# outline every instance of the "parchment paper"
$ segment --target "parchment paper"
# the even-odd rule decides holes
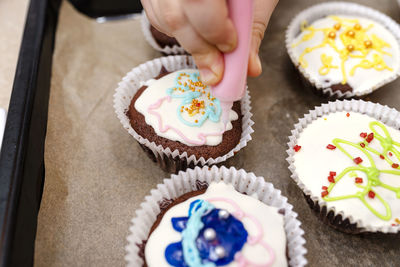
[[[128,229],[135,210],[149,191],[166,176],[145,154],[121,126],[112,108],[112,96],[117,83],[131,68],[160,55],[151,49],[142,38],[139,21],[132,20],[100,24],[77,13],[68,3],[64,3],[61,10],[54,61],[45,158],[46,162],[46,178],[37,234],[35,261],[36,266],[123,266]],[[261,77],[250,79],[248,84],[252,95],[255,126],[252,142],[224,165],[242,168],[264,177],[287,196],[303,223],[310,266],[392,266],[397,262],[400,251],[399,237],[388,236],[368,237],[342,234],[323,224],[313,213],[306,203],[300,189],[291,180],[286,161],[286,142],[294,123],[308,111],[326,100],[318,97],[303,88],[285,50],[284,43],[284,32],[292,17],[306,7],[317,2],[312,0],[295,1],[281,0],[272,18],[261,49],[262,61],[264,71]],[[374,93],[368,99],[400,109],[399,79]],[[398,21],[400,17],[396,1],[355,1],[377,8]]]

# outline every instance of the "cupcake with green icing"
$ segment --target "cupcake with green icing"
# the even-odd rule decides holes
[[[299,121],[295,128],[288,144],[288,159],[292,173],[292,177],[303,191],[309,204],[325,222],[337,229],[349,233],[373,232],[398,233],[400,225],[400,112],[378,104],[361,101],[336,101],[317,107]]]
[[[400,73],[400,28],[397,23],[387,16],[373,9],[353,3],[336,2],[332,3],[325,3],[313,6],[305,10],[293,19],[286,32],[286,44],[289,55],[292,61],[301,74],[305,84],[310,85],[317,93],[332,97],[343,98],[360,97],[368,94],[397,78]]]

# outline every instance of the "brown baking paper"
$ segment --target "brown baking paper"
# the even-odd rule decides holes
[[[46,173],[44,191],[39,216],[35,252],[35,266],[124,266],[125,248],[131,217],[146,193],[166,175],[153,163],[122,127],[114,112],[113,103],[114,89],[123,76],[132,68],[146,61],[161,56],[143,40],[139,20],[127,20],[100,24],[76,12],[68,2],[64,1],[61,11],[59,24],[57,32],[52,74],[48,124],[45,152]]]
[[[35,266],[124,266],[125,248],[131,219],[146,195],[169,175],[161,171],[147,156],[121,125],[114,112],[113,105],[114,90],[122,77],[134,67],[161,55],[149,46],[142,35],[139,20],[130,20],[100,24],[77,13],[65,0],[60,15],[54,58],[50,105],[45,157],[46,162],[46,178],[36,241]],[[254,127],[253,140],[235,156],[225,162],[225,166],[235,166],[264,177],[285,195],[292,204],[305,232],[308,266],[392,266],[397,263],[400,252],[399,239],[387,236],[377,238],[349,237],[322,223],[312,212],[304,199],[302,192],[290,177],[285,151],[292,127],[304,113],[325,101],[303,89],[285,49],[285,29],[295,15],[310,5],[315,4],[318,0],[287,1],[281,0],[271,19],[260,50],[263,69],[263,73],[259,78],[247,80],[252,100]],[[399,79],[368,96],[371,101],[385,104],[400,110]],[[374,7],[400,21],[400,13],[396,0],[355,0],[355,2]]]

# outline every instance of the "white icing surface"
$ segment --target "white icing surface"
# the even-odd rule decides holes
[[[297,144],[301,146],[300,151],[295,153],[294,158],[294,165],[300,181],[310,190],[312,195],[318,197],[321,201],[322,186],[329,186],[328,177],[330,171],[335,171],[338,176],[345,168],[357,165],[339,149],[330,150],[325,147],[329,144],[333,144],[332,139],[338,138],[355,143],[361,142],[364,139],[359,136],[361,132],[372,133],[368,123],[377,120],[363,114],[351,112],[349,117],[346,116],[347,112],[336,112],[315,120],[304,129],[297,140]],[[335,207],[336,213],[343,212],[346,217],[352,216],[355,221],[362,221],[365,225],[378,227],[381,226],[386,226],[396,223],[394,218],[400,218],[400,199],[397,198],[395,192],[390,191],[379,186],[374,186],[371,188],[386,201],[388,202],[392,212],[392,218],[388,221],[382,220],[373,213],[357,198],[343,200],[331,201],[326,201],[328,209]],[[355,186],[355,178],[347,174],[337,184],[329,194],[330,197],[338,196],[351,195],[363,190]],[[345,150],[354,158],[359,157],[363,159],[362,165],[366,167],[371,167],[368,158],[360,151],[348,145],[342,145]],[[380,173],[379,180],[394,187],[400,187],[400,176],[391,174]],[[395,170],[386,162],[373,153],[369,153],[372,157],[376,165],[379,170]],[[366,197],[367,202],[373,206],[380,213],[385,214],[386,212],[383,206],[376,197],[373,199]],[[400,141],[400,131],[385,125],[394,141]],[[370,145],[371,148],[381,152],[382,148],[379,141],[374,138]],[[367,179],[365,173],[356,170],[357,176],[363,179],[363,185],[366,185]],[[390,158],[394,162],[398,162],[395,156],[384,155]],[[383,132],[377,127],[379,135],[385,136]],[[397,146],[396,150],[400,150]]]
[[[336,15],[341,18],[345,18],[358,19],[362,28],[366,28],[373,23],[373,27],[367,31],[367,36],[375,35],[392,46],[382,49],[392,55],[383,55],[383,59],[386,63],[394,71],[386,70],[377,71],[373,68],[367,69],[361,68],[357,68],[353,76],[349,74],[350,70],[356,65],[360,63],[361,58],[349,58],[344,64],[347,75],[347,83],[352,87],[355,94],[371,89],[375,89],[379,83],[393,76],[393,73],[398,72],[400,65],[399,59],[400,53],[399,44],[393,35],[385,27],[374,21],[361,17],[354,16]],[[311,80],[321,87],[326,88],[332,85],[341,83],[343,79],[341,68],[341,60],[338,53],[329,45],[325,45],[324,47],[316,49],[304,56],[304,59],[309,63],[305,70]],[[312,39],[303,42],[296,46],[291,48],[294,53],[297,62],[301,54],[306,48],[316,46],[322,42],[324,35],[322,31],[318,31]],[[320,75],[319,70],[323,65],[320,58],[322,54],[333,57],[332,64],[339,67],[330,69],[329,73],[325,75]],[[329,17],[327,17],[314,21],[311,25],[317,28],[332,28],[336,21]],[[344,31],[343,25],[336,35],[335,41],[336,45],[339,49],[343,49],[343,45],[338,35]],[[295,38],[292,44],[297,44],[303,36],[309,33],[309,31],[304,31]],[[371,60],[375,51],[370,51],[365,59]]]
[[[272,266],[287,266],[286,247],[286,237],[284,227],[284,220],[282,215],[278,213],[276,208],[268,206],[256,199],[238,192],[234,189],[232,185],[227,185],[223,182],[216,183],[214,182],[209,185],[207,190],[204,194],[193,197],[169,209],[163,217],[159,225],[150,236],[147,242],[145,249],[146,262],[149,267],[157,267],[170,266],[166,261],[164,255],[166,247],[170,244],[181,240],[181,234],[172,228],[171,217],[182,217],[188,215],[189,206],[191,202],[197,199],[209,199],[215,197],[222,197],[230,199],[236,202],[242,210],[256,217],[262,225],[264,233],[263,240],[273,248],[276,258]],[[268,259],[268,254],[263,248],[256,246],[252,246],[246,243],[241,251],[248,259],[260,264],[265,263]],[[256,229],[253,223],[245,218],[242,222],[250,235],[255,233]],[[217,208],[228,210],[230,212],[234,211],[231,205],[223,202],[213,202],[212,204]],[[231,267],[238,266],[234,261],[225,266]]]
[[[186,141],[178,134],[174,131],[170,129],[165,132],[160,132],[158,118],[148,112],[148,107],[156,102],[161,98],[167,96],[166,90],[171,87],[175,87],[175,80],[179,72],[192,73],[198,73],[198,70],[194,69],[185,69],[183,70],[171,73],[157,80],[152,80],[144,84],[148,85],[148,87],[135,102],[135,106],[136,110],[143,114],[148,125],[152,126],[156,133],[160,136],[174,141],[178,141],[187,145],[191,146],[195,145]],[[177,111],[182,102],[182,98],[172,98],[170,102],[164,101],[158,109],[155,109],[162,117],[163,126],[169,125],[179,129],[188,139],[200,141],[199,136],[198,138],[199,133],[208,134],[221,133],[215,136],[207,136],[205,145],[215,146],[222,142],[222,133],[224,131],[224,124],[221,119],[217,122],[213,122],[208,119],[199,127],[194,126],[189,126],[180,121],[177,115]],[[238,119],[238,115],[235,111],[231,110],[229,115],[229,122],[226,131],[232,129],[231,121]],[[204,90],[209,93],[210,87],[208,87]],[[193,119],[200,117],[200,115],[195,115]]]

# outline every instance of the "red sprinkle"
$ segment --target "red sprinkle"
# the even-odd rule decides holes
[[[363,149],[365,146],[365,144],[364,143],[360,143],[360,145]]]
[[[392,152],[387,153],[390,155],[388,156],[393,156]]]
[[[368,197],[372,199],[375,197],[375,193],[374,192],[370,190],[368,193]]]
[[[353,159],[353,161],[357,164],[359,164],[364,161],[359,157],[356,158]]]
[[[326,191],[328,188],[327,186],[322,186],[322,189]]]
[[[355,183],[363,183],[363,179],[359,177],[356,177],[355,179]]]
[[[330,176],[336,176],[336,172],[332,171],[329,172]]]
[[[393,163],[392,166],[392,168],[396,168],[396,170],[399,166],[399,164],[395,163]]]
[[[385,158],[383,155],[380,155],[381,160],[382,159],[386,159]]]
[[[397,224],[391,224],[391,226],[397,226]]]
[[[292,148],[296,151],[294,152],[298,152],[301,148],[301,146],[297,145],[296,145]]]
[[[360,132],[360,137],[365,138],[367,137],[367,133],[363,132],[361,134]]]
[[[350,115],[350,113],[347,113],[346,116],[349,117]]]
[[[328,191],[324,191],[321,193],[321,197],[324,197],[328,195],[330,193]]]
[[[328,181],[331,183],[335,183],[335,180],[333,176],[328,176]]]
[[[328,144],[326,148],[332,150],[336,149],[336,146],[332,145],[333,144]]]
[[[374,134],[372,133],[371,133],[367,136],[366,140],[369,144],[374,138]]]

